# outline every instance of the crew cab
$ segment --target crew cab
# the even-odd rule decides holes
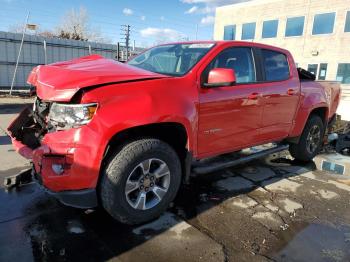
[[[189,178],[189,174],[211,172],[214,168],[193,165],[201,160],[259,145],[275,143],[277,150],[289,148],[291,155],[300,161],[309,161],[316,155],[322,145],[325,131],[334,118],[340,97],[340,88],[337,82],[315,81],[304,72],[297,69],[291,54],[286,50],[271,46],[256,43],[235,41],[205,41],[166,44],[154,47],[131,59],[125,64],[96,55],[92,55],[64,62],[38,66],[29,74],[28,81],[34,88],[36,99],[32,108],[26,108],[12,123],[8,128],[14,146],[20,154],[30,159],[33,164],[33,175],[44,188],[66,205],[83,208],[91,208],[100,205],[112,216],[123,223],[134,224],[142,223],[158,217],[175,198],[181,182]],[[214,164],[215,168],[224,168],[226,165]]]

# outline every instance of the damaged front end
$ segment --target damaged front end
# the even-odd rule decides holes
[[[87,105],[79,104],[66,104],[44,101],[37,97],[32,108],[28,107],[24,109],[8,128],[12,143],[17,152],[32,162],[32,171],[28,170],[24,172],[26,176],[21,174],[5,179],[5,186],[8,188],[22,184],[23,178],[27,179],[27,173],[35,179],[39,184],[43,186],[48,193],[54,196],[66,205],[83,208],[95,207],[97,203],[95,187],[97,182],[98,172],[95,164],[101,160],[97,157],[97,149],[95,145],[86,145],[84,142],[93,137],[97,138],[96,132],[88,128],[82,128],[88,122],[87,118],[92,117],[97,106],[96,103]],[[90,158],[90,162],[85,161]]]
[[[32,151],[37,148],[41,145],[41,141],[46,133],[54,128],[48,123],[47,119],[49,112],[51,103],[42,101],[37,97],[34,103],[33,108],[29,107],[25,108],[19,115],[10,125],[8,128],[9,133],[12,139],[12,142],[18,152],[23,156],[28,159],[32,159]]]
[[[48,131],[48,125],[46,119],[49,112],[50,103],[42,101],[37,97],[32,107],[29,106],[22,110],[18,116],[10,125],[7,129],[9,133],[12,140],[12,143],[18,153],[24,157],[28,159],[33,159],[33,153],[36,148],[40,147],[42,138]],[[4,187],[9,188],[30,182],[34,172],[34,168],[25,170],[15,175],[11,176],[5,178],[4,183]]]

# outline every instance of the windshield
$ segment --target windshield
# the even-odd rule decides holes
[[[128,61],[128,64],[133,66],[157,73],[174,76],[181,76],[187,73],[215,44],[209,43],[194,43],[192,44],[173,44],[160,46],[152,48],[139,55]]]

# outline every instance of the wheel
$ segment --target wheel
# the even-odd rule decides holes
[[[140,224],[151,220],[161,215],[166,209],[175,197],[181,182],[181,164],[178,156],[172,148],[168,144],[157,139],[141,139],[125,145],[119,152],[117,152],[110,158],[102,175],[100,186],[100,193],[102,205],[109,214],[120,222],[128,224]]]
[[[323,138],[324,132],[324,125],[322,119],[316,115],[311,115],[306,124],[302,134],[299,140],[298,144],[291,144],[289,150],[291,155],[296,159],[302,161],[309,161],[313,159],[319,151],[322,145]]]

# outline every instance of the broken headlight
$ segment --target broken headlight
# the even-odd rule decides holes
[[[59,130],[72,128],[87,124],[92,118],[97,108],[97,103],[81,104],[70,104],[52,103],[48,117],[49,123],[55,127]]]

